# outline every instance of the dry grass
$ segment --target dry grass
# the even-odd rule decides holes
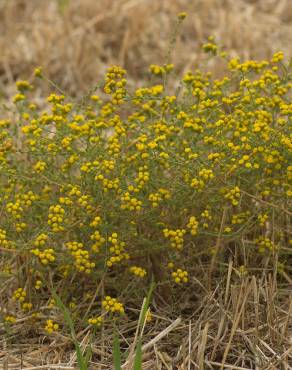
[[[192,285],[200,294],[200,298],[193,302],[184,302],[180,317],[175,319],[174,312],[167,305],[164,309],[156,307],[154,299],[153,308],[154,316],[151,324],[147,324],[143,337],[143,369],[171,369],[188,370],[192,369],[275,370],[292,370],[292,307],[291,284],[283,283],[279,287],[272,272],[264,271],[260,277],[251,274],[246,276],[239,277],[230,261],[226,278],[209,292],[198,281],[193,280]],[[1,339],[0,361],[4,364],[4,369],[24,369],[28,370],[49,369],[76,369],[76,358],[70,338],[57,333],[53,341],[47,342],[45,337],[40,344],[37,337],[25,332],[25,322],[18,322],[10,336]],[[112,369],[112,352],[113,334],[111,329],[104,329],[92,344],[93,355],[88,369]],[[135,328],[138,322],[128,321],[119,328],[123,349],[131,349],[135,341]],[[77,336],[84,351],[89,342],[89,331],[82,331]],[[129,354],[124,361],[123,369],[128,370],[133,369],[131,358]],[[21,331],[23,335],[21,343],[12,344],[13,338]]]
[[[200,45],[211,33],[233,54],[238,54],[246,58],[260,58],[269,57],[273,51],[282,49],[287,55],[291,55],[292,35],[292,2],[288,0],[158,0],[50,0],[0,0],[0,89],[5,87],[5,94],[9,92],[6,85],[12,83],[18,78],[25,78],[29,76],[36,65],[42,65],[51,79],[55,81],[70,94],[79,95],[90,87],[101,77],[109,64],[120,64],[126,68],[131,79],[137,81],[145,79],[145,72],[151,63],[163,64],[174,22],[178,12],[185,11],[189,14],[181,30],[173,57],[178,72],[189,69],[201,61]],[[219,70],[217,65],[209,65],[208,68]]]

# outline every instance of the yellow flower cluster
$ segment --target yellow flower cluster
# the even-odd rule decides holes
[[[32,303],[28,302],[25,301],[25,300],[27,296],[26,292],[21,288],[17,288],[13,293],[12,297],[13,301],[18,301],[21,305],[21,307],[22,309],[27,311],[31,309],[32,307]]]
[[[240,192],[240,188],[237,186],[235,186],[235,187],[226,192],[225,196],[224,197],[229,200],[232,204],[233,206],[237,206],[239,204]]]
[[[271,60],[272,63],[277,63],[283,60],[284,56],[284,53],[281,51],[277,52],[273,55],[273,56]]]
[[[43,233],[39,235],[34,242],[34,246],[39,247],[44,246],[46,243],[48,239],[48,235]]]
[[[31,190],[26,193],[22,194],[19,194],[18,198],[22,206],[26,208],[31,206],[33,203],[34,202],[40,199],[38,195],[34,194]]]
[[[51,319],[47,319],[49,320],[46,320],[45,331],[49,334],[54,333],[52,332],[58,331],[59,327],[59,325],[52,320]]]
[[[41,280],[36,280],[35,285],[34,286],[36,290],[38,290],[42,288],[43,284]]]
[[[209,226],[209,221],[213,220],[212,219],[212,217],[209,210],[208,209],[204,210],[201,214],[201,216],[203,223],[203,227],[207,229]]]
[[[179,268],[177,270],[172,272],[172,277],[177,284],[182,283],[187,283],[188,281],[188,272]]]
[[[33,166],[35,167],[33,167],[36,172],[39,173],[44,171],[46,167],[46,163],[43,161],[39,161]]]
[[[247,217],[251,214],[250,213],[248,210],[247,212],[243,212],[236,214],[232,215],[231,223],[234,225],[238,224],[242,224],[246,221]]]
[[[19,301],[21,303],[23,303],[25,301],[26,297],[26,293],[22,288],[18,288],[18,289],[14,291],[12,298],[15,302],[16,300]]]
[[[14,247],[13,242],[7,239],[7,234],[6,230],[0,229],[0,247],[2,248],[9,249]]]
[[[155,85],[149,88],[143,88],[137,89],[135,93],[136,97],[141,98],[148,96],[158,96],[162,93],[164,89],[163,85],[162,85],[158,84],[160,85]],[[154,105],[149,103],[148,104],[150,105],[143,105],[143,110],[147,112],[152,112],[151,105]]]
[[[55,253],[54,249],[50,248],[45,249],[42,251],[38,248],[34,248],[36,249],[31,249],[30,252],[34,255],[38,257],[40,262],[44,265],[48,265],[50,262],[54,262],[56,260]]]
[[[101,218],[100,216],[96,216],[92,222],[90,224],[91,227],[96,228],[101,222]]]
[[[88,324],[92,325],[93,326],[100,327],[103,322],[103,318],[100,316],[96,317],[93,317],[88,319]]]
[[[94,243],[91,247],[92,251],[96,252],[97,254],[99,251],[101,246],[105,243],[106,239],[105,238],[101,236],[100,232],[96,230],[93,234],[90,235],[90,239],[94,241]]]
[[[140,211],[142,207],[142,202],[136,198],[131,196],[129,192],[126,192],[125,194],[121,196],[121,209],[125,210],[136,211]]]
[[[194,178],[191,181],[191,182],[190,186],[194,188],[199,190],[200,191],[204,186],[204,181],[200,179]]]
[[[89,196],[90,195],[83,195],[79,197],[77,201],[77,204],[86,209],[89,213],[95,209],[90,205],[91,199]]]
[[[184,240],[184,236],[186,232],[186,230],[184,229],[171,230],[166,228],[163,230],[164,237],[170,240],[170,246],[174,249],[180,250],[183,248]]]
[[[95,180],[100,181],[102,182],[103,186],[103,190],[104,192],[108,192],[110,190],[114,189],[118,189],[119,187],[119,180],[118,178],[112,179],[105,178],[104,175],[100,174],[95,176]]]
[[[61,225],[64,219],[65,210],[58,204],[54,206],[50,206],[49,210],[48,219],[48,225],[50,225],[52,229],[53,232],[63,231],[64,229],[65,228]]]
[[[105,310],[112,313],[118,313],[123,314],[124,312],[124,308],[123,304],[119,302],[116,298],[112,298],[111,296],[106,296],[104,300],[102,301],[102,305]]]
[[[187,228],[191,230],[190,231],[191,235],[195,236],[197,234],[199,222],[197,220],[195,216],[191,216],[187,225]]]
[[[210,169],[203,169],[199,171],[199,176],[205,180],[209,180],[215,177],[214,176],[214,175],[212,170]]]
[[[63,100],[64,102],[65,96],[63,95],[58,95],[54,93],[53,93],[49,95],[47,99],[48,102],[51,103],[57,104],[62,102]]]
[[[134,274],[136,276],[142,278],[146,276],[146,270],[143,268],[137,266],[134,266],[130,267],[130,272]]]
[[[21,203],[18,201],[14,203],[11,202],[7,203],[6,208],[8,213],[9,213],[16,219],[20,219],[24,210],[21,206]]]
[[[70,184],[71,186],[70,185],[70,190],[68,191],[68,195],[72,197],[77,196],[75,197],[80,197],[82,194],[78,186],[74,186]]]
[[[158,207],[159,203],[164,199],[165,200],[169,200],[171,197],[170,191],[166,189],[162,188],[160,188],[159,187],[158,192],[149,194],[148,200],[152,202],[152,207]]]
[[[24,302],[22,305],[22,309],[25,310],[29,311],[32,307],[33,306],[32,303],[28,302]]]
[[[26,96],[24,94],[18,93],[14,95],[13,99],[13,103],[16,103],[24,101],[26,98]]]
[[[19,233],[23,232],[26,228],[27,227],[27,223],[20,220],[23,218],[25,210],[26,210],[31,206],[32,206],[34,201],[39,200],[39,197],[36,195],[31,191],[28,191],[30,192],[17,194],[15,198],[15,202],[10,202],[6,204],[6,208],[7,212],[11,214],[15,220],[19,221],[20,222],[15,222],[14,227],[15,227],[15,231]]]
[[[14,316],[10,315],[6,315],[5,318],[5,322],[9,323],[10,324],[14,324],[16,322],[16,318]]]
[[[27,224],[23,222],[19,223],[17,223],[15,224],[15,228],[16,232],[20,232],[19,233],[23,231],[27,226]]]
[[[24,80],[20,80],[16,82],[16,86],[19,91],[22,92],[26,91],[27,90],[32,90],[33,88],[33,87],[29,82],[29,81]]]
[[[95,266],[95,263],[90,261],[90,258],[89,253],[84,247],[83,243],[74,241],[72,242],[67,242],[65,245],[66,247],[70,252],[74,259],[74,264],[76,268],[79,272],[83,272],[86,274],[90,274]]]
[[[157,76],[162,76],[172,71],[174,67],[174,65],[172,64],[167,64],[163,66],[159,66],[159,65],[152,64],[149,69],[151,73]]]
[[[255,242],[258,247],[259,253],[263,253],[266,251],[272,251],[276,249],[276,246],[269,238],[265,237],[260,237],[256,239]]]
[[[260,225],[263,226],[264,226],[268,219],[269,218],[267,214],[260,214],[260,216],[259,214],[257,218],[258,220]]]
[[[221,234],[222,253],[227,261],[231,243],[238,256],[236,260],[243,261],[248,269],[265,262],[265,254],[275,253],[285,271],[287,262],[287,243],[290,239],[287,218],[290,214],[292,190],[291,183],[292,176],[291,155],[292,148],[291,127],[292,108],[291,97],[291,64],[285,62],[282,52],[276,53],[270,60],[246,61],[228,57],[211,37],[203,47],[209,60],[213,53],[226,60],[226,75],[218,78],[207,72],[197,69],[186,72],[180,81],[172,81],[176,76],[169,72],[175,67],[170,64],[149,66],[155,81],[135,89],[128,88],[125,69],[115,65],[107,70],[104,83],[96,85],[96,90],[78,100],[53,92],[41,109],[34,101],[34,89],[31,81],[18,81],[16,94],[7,107],[14,107],[7,114],[3,112],[0,121],[0,243],[3,284],[16,293],[2,303],[20,319],[31,306],[26,297],[26,291],[36,311],[43,307],[54,311],[47,280],[57,287],[61,298],[76,315],[92,317],[91,325],[100,325],[95,303],[90,313],[85,304],[94,297],[94,287],[101,284],[114,295],[126,289],[133,275],[143,278],[146,273],[162,280],[168,263],[171,284],[187,282],[197,264],[210,261],[215,250],[210,248]],[[106,297],[102,306],[109,312],[124,312],[117,298]],[[20,276],[25,283],[25,290],[17,290]],[[46,78],[39,67],[34,76]],[[179,86],[179,93],[175,95],[169,86]],[[161,265],[161,277],[157,276],[156,263]],[[247,254],[244,245],[255,245]],[[139,283],[144,288],[147,279],[141,279]],[[11,262],[16,253],[18,265]],[[139,297],[145,289],[140,289],[135,296]],[[65,290],[70,285],[70,298]],[[55,326],[51,321],[48,330]],[[15,121],[18,129],[15,136]]]
[[[124,76],[126,72],[125,70],[118,66],[114,66],[110,68],[109,68],[107,73],[106,76],[105,81],[104,92],[107,94],[111,94],[112,96],[112,102],[114,105],[118,105],[123,104],[126,93],[125,87],[127,82]]]
[[[129,254],[125,252],[125,248],[126,244],[125,242],[120,242],[118,239],[118,234],[116,233],[112,233],[112,235],[108,238],[108,242],[112,245],[109,247],[109,251],[111,255],[107,261],[107,263],[106,261],[108,267],[112,267],[113,265],[118,263],[122,261],[122,260],[126,260],[130,258]]]
[[[208,39],[209,42],[204,44],[203,44],[202,48],[204,52],[209,53],[209,52],[215,55],[217,53],[218,47],[214,40],[214,37],[212,36],[211,35]]]
[[[141,189],[142,189],[145,184],[145,183],[149,181],[149,175],[148,166],[144,165],[143,167],[139,167],[138,172],[138,174],[137,179],[136,177],[134,181],[137,183],[137,189],[135,189],[133,190],[137,192]]]

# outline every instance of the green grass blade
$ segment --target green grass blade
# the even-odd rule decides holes
[[[75,339],[75,335],[74,324],[72,320],[69,312],[67,308],[62,301],[55,291],[52,291],[53,298],[55,299],[57,305],[60,309],[62,312],[64,316],[64,318],[71,332],[71,336]]]
[[[143,331],[143,327],[145,323],[147,312],[149,308],[150,302],[155,285],[155,284],[152,280],[146,299],[145,299],[143,304],[139,322],[140,333],[138,341],[136,346],[135,355],[134,366],[134,370],[141,370],[142,368],[142,340],[141,336]]]
[[[93,353],[92,350],[92,338],[91,336],[90,342],[87,347],[86,350],[85,359],[85,363],[87,367],[89,362],[89,361],[91,358]]]
[[[148,292],[147,295],[144,305],[142,307],[142,311],[141,318],[139,324],[140,326],[140,328],[141,330],[145,322],[146,316],[150,303],[150,302],[154,288],[155,288],[155,283],[152,281]]]
[[[87,370],[88,368],[88,362],[84,357],[80,346],[76,338],[73,320],[71,318],[70,313],[69,311],[55,291],[52,291],[52,294],[55,300],[57,305],[63,313],[65,321],[68,326],[70,330],[72,339],[75,346],[76,353],[78,365],[80,370]]]
[[[114,369],[117,370],[121,370],[121,357],[120,344],[118,336],[116,332],[115,332],[113,344],[113,351]]]
[[[77,359],[79,370],[88,370],[87,362],[82,353],[81,348],[79,344],[75,339],[74,342],[76,351]]]
[[[140,337],[139,339],[136,348],[135,358],[134,365],[134,370],[142,370],[142,342]]]

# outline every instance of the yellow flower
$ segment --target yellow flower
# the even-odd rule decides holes
[[[42,77],[42,67],[36,67],[34,71],[34,76],[40,78]]]
[[[186,12],[182,12],[178,14],[178,18],[181,22],[183,20],[187,17],[187,13]]]

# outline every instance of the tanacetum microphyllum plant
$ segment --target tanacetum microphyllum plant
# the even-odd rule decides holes
[[[192,284],[192,272],[198,263],[210,261],[218,252],[224,261],[231,253],[240,267],[259,266],[277,255],[283,269],[291,251],[291,226],[289,222],[292,191],[291,82],[291,64],[284,63],[282,52],[275,53],[271,60],[240,62],[221,53],[212,38],[202,48],[207,52],[227,59],[227,76],[215,80],[210,73],[197,70],[184,74],[176,94],[172,94],[168,84],[174,65],[150,66],[155,83],[132,91],[127,88],[126,71],[117,65],[109,68],[98,94],[78,101],[54,92],[49,97],[42,108],[33,101],[33,87],[29,81],[18,81],[16,85],[18,91],[12,100],[11,106],[0,121],[0,241],[2,278],[7,294],[1,305],[1,316],[6,325],[13,325],[21,316],[34,314],[34,325],[37,320],[48,334],[63,328],[62,322],[56,322],[50,314],[56,309],[51,292],[54,288],[81,324],[98,327],[109,317],[127,314],[127,302],[142,295],[152,278],[174,293],[172,287]],[[35,72],[36,78],[45,78],[38,67]],[[104,293],[99,289],[102,281]]]

